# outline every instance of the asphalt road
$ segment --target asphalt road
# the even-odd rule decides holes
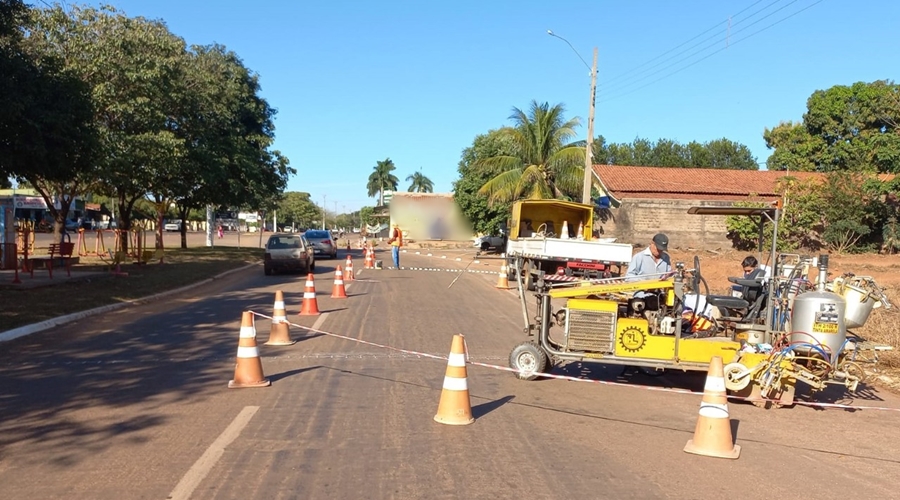
[[[457,273],[395,270],[361,270],[361,254],[353,253],[359,279],[349,284],[347,300],[329,299],[335,261],[318,261],[316,279],[320,317],[298,317],[305,278],[294,275],[264,276],[259,265],[179,296],[75,323],[0,345],[0,497],[12,499],[252,498],[256,499],[585,498],[900,498],[900,412],[819,410],[802,406],[769,411],[742,404],[728,405],[742,454],[736,462],[690,455],[681,450],[694,431],[699,404],[698,396],[643,390],[645,384],[702,390],[703,377],[679,375],[654,378],[572,363],[553,372],[627,383],[628,387],[550,380],[523,382],[504,372],[471,365],[467,374],[475,423],[468,426],[446,426],[433,422],[447,363],[292,328],[293,347],[259,346],[270,388],[227,389],[233,374],[241,311],[249,309],[271,315],[275,289],[285,291],[289,318],[293,323],[393,347],[446,356],[453,334],[464,333],[472,360],[505,365],[509,350],[524,338],[515,292],[495,290],[496,275],[465,273],[450,287]],[[469,262],[454,257],[472,252],[436,252],[432,257],[404,253],[403,266],[461,268]],[[870,388],[844,402],[900,408],[896,397]],[[268,320],[257,322],[260,345],[268,338]],[[488,260],[471,269],[496,269]]]

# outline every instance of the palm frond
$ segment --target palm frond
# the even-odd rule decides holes
[[[478,194],[487,197],[489,206],[493,206],[494,203],[511,201],[517,199],[519,181],[522,176],[522,169],[511,169],[501,173],[485,183],[479,190]]]

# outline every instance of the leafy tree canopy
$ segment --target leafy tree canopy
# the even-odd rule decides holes
[[[767,161],[768,170],[819,171],[872,171],[884,173],[899,173],[900,167],[900,87],[890,81],[883,80],[870,83],[858,82],[850,86],[840,85],[814,92],[807,102],[807,110],[801,123],[785,122],[763,132],[767,145],[773,152]]]
[[[433,182],[427,177],[420,172],[415,172],[406,178],[406,181],[411,182],[407,192],[433,193]]]
[[[617,143],[607,144],[602,136],[593,142],[594,164],[641,166],[710,168],[748,170],[758,170],[757,161],[747,146],[724,138],[702,143],[694,141],[684,145],[668,139],[660,139],[655,142],[637,137],[632,143]]]
[[[478,193],[479,189],[492,177],[491,173],[475,166],[483,159],[501,156],[513,156],[515,152],[515,145],[511,136],[496,130],[475,137],[472,145],[463,150],[458,167],[460,178],[453,184],[454,198],[464,216],[472,222],[473,228],[476,232],[492,234],[496,233],[500,225],[508,219],[511,202],[498,202],[490,205],[486,196]]]

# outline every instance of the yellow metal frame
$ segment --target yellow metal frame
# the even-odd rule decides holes
[[[643,280],[632,282],[601,284],[568,288],[562,288],[554,289],[549,291],[549,296],[553,298],[569,298],[582,297],[590,295],[597,295],[648,290],[672,289],[675,286],[673,280]]]
[[[523,219],[531,219],[534,231],[538,231],[539,226],[546,221],[552,221],[556,232],[560,232],[564,221],[568,223],[570,229],[577,232],[579,224],[583,225],[583,240],[592,240],[593,206],[584,204],[557,200],[523,200],[513,204],[510,223],[510,239],[519,239],[520,224]]]

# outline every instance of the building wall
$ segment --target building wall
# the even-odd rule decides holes
[[[671,247],[711,250],[731,248],[731,242],[727,237],[726,216],[704,216],[688,214],[688,208],[695,206],[732,206],[732,201],[709,201],[678,199],[671,200],[653,199],[624,199],[618,208],[609,208],[608,219],[602,223],[603,236],[617,238],[619,242],[635,244],[637,248],[645,247],[656,233],[663,232],[669,236]]]

